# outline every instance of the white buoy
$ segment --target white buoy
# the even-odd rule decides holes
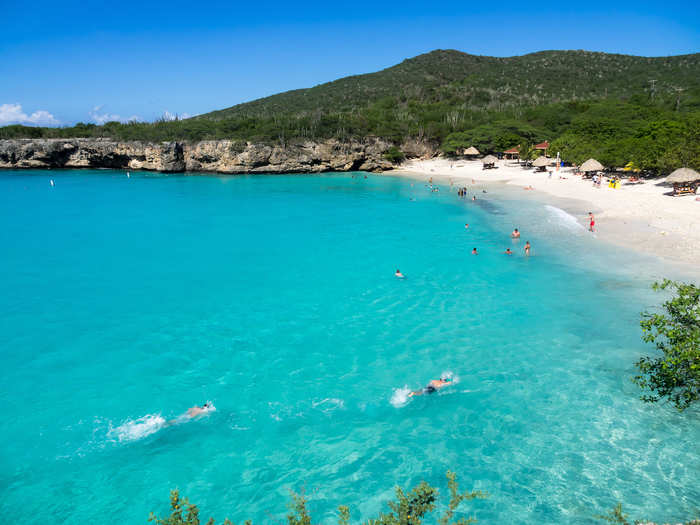
[[[55,185],[55,183],[53,179],[50,180],[50,184],[53,188]]]

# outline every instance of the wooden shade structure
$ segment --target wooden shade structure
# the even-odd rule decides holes
[[[541,143],[534,146],[533,147],[534,150],[542,150],[545,152],[545,156],[546,156],[546,152],[548,149],[550,145],[547,141],[545,141]]]
[[[685,167],[677,169],[668,176],[666,180],[667,182],[676,184],[689,183],[693,182],[700,181],[700,174],[694,170],[690,168]]]
[[[474,147],[472,146],[468,148],[463,152],[464,155],[473,156],[479,155],[481,153]]]
[[[488,155],[482,159],[483,169],[486,169],[495,168],[495,163],[496,163],[498,159],[494,156],[492,155]]]
[[[519,158],[519,146],[518,146],[511,148],[503,152],[506,158]]]
[[[700,174],[691,168],[684,167],[677,169],[666,178],[666,182],[672,183],[674,188],[673,196],[691,195],[696,193],[698,185],[700,184]]]
[[[601,171],[605,169],[601,163],[596,160],[591,158],[584,162],[580,167],[580,171],[585,172]]]

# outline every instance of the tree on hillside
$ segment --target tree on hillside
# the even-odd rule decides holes
[[[654,283],[653,289],[674,291],[674,295],[662,305],[662,312],[658,313],[643,312],[641,324],[644,341],[654,343],[663,355],[658,357],[643,357],[635,364],[641,373],[632,380],[644,389],[648,389],[651,393],[641,397],[645,402],[671,401],[680,411],[685,409],[700,398],[700,287],[693,284],[679,283],[665,279],[662,283]]]

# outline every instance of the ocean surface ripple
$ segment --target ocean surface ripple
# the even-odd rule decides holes
[[[483,524],[597,523],[594,517],[622,501],[631,516],[680,522],[700,507],[700,421],[697,412],[679,414],[667,406],[645,406],[631,380],[634,360],[652,350],[640,343],[639,311],[660,301],[648,288],[652,278],[663,271],[646,259],[603,247],[580,226],[585,217],[526,200],[504,188],[479,194],[478,206],[443,187],[435,194],[422,183],[393,177],[342,175],[233,177],[162,175],[113,171],[0,172],[0,312],[0,397],[7,416],[0,420],[2,512],[9,523],[89,523],[104,515],[122,523],[145,523],[150,511],[166,515],[169,490],[175,488],[201,506],[203,517],[284,521],[289,490],[305,488],[317,522],[335,523],[337,505],[349,504],[354,522],[384,512],[396,485],[408,488],[424,480],[446,491],[445,471],[454,469],[463,488],[487,490],[491,496],[465,507]],[[435,395],[407,396],[448,370],[459,380]],[[186,409],[211,399],[217,408],[203,417],[182,419]],[[523,231],[521,242],[508,237],[514,226]],[[531,258],[522,253],[526,239],[534,246]],[[393,277],[398,267],[407,279]]]

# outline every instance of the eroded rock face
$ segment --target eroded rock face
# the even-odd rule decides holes
[[[335,140],[272,145],[248,143],[224,140],[218,141],[149,143],[139,142],[121,142],[108,139],[32,139],[0,140],[0,168],[107,168],[145,170],[167,172],[200,171],[227,173],[291,173],[358,170],[379,171],[392,168],[392,164],[383,157],[383,153],[392,146],[389,142],[375,138],[368,138],[360,141],[342,142]]]

